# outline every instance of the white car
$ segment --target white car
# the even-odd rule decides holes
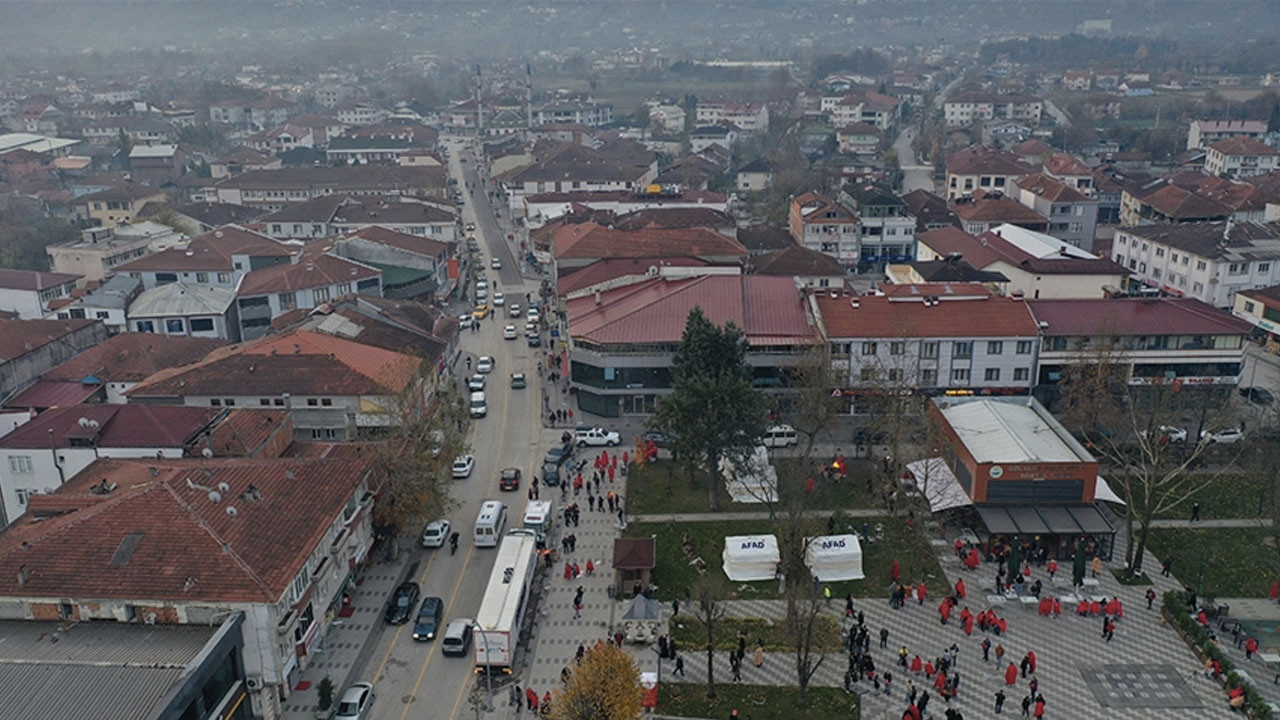
[[[527,312],[526,316],[528,321],[536,323],[540,320],[540,314],[538,310],[534,308],[530,308]]]
[[[1182,443],[1186,441],[1188,435],[1186,430],[1175,426],[1161,425],[1156,430],[1155,437],[1159,440],[1163,440],[1169,443]],[[1147,432],[1143,430],[1142,435],[1146,438]]]
[[[472,325],[474,321],[474,317],[471,313],[467,313],[458,316],[458,320],[460,324],[461,329],[469,329]]]
[[[361,720],[366,717],[369,709],[373,703],[375,696],[372,683],[359,682],[354,684],[345,691],[338,703],[336,712],[333,717],[334,720]]]
[[[494,359],[490,356],[481,356],[478,360],[476,366],[476,370],[478,373],[487,374],[493,371],[494,365]]]
[[[493,302],[492,304],[496,307],[503,307],[505,304],[505,297],[503,293],[495,293],[493,297]]]
[[[473,392],[478,391],[484,391],[486,384],[486,379],[484,375],[480,374],[474,374],[469,380],[468,385],[468,389]]]
[[[469,477],[473,471],[475,459],[473,455],[464,455],[455,459],[452,468],[452,477],[455,479],[464,479]]]
[[[607,431],[599,427],[596,427],[584,430],[580,430],[575,433],[575,441],[578,446],[601,446],[612,447],[620,444],[620,435],[616,432]]]
[[[504,339],[511,340],[515,340],[518,336],[517,328],[513,325],[506,325],[503,331],[503,335]]]
[[[1216,431],[1203,431],[1201,434],[1201,442],[1212,444],[1233,444],[1243,440],[1243,431],[1238,428],[1227,428]]]
[[[521,318],[521,309],[519,305],[514,303],[508,305],[509,317],[515,319]]]
[[[501,268],[501,260],[497,257],[492,257],[490,263],[490,267],[496,270]]]
[[[425,528],[421,537],[421,545],[425,548],[438,548],[443,546],[449,537],[451,530],[451,525],[449,521],[441,519],[430,522]]]

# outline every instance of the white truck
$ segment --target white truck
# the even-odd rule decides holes
[[[522,523],[522,527],[535,533],[537,540],[537,545],[539,549],[545,548],[554,526],[555,518],[555,512],[552,500],[531,500],[526,507]]]
[[[488,585],[476,617],[476,624],[473,632],[476,672],[511,674],[514,654],[519,638],[522,620],[530,598],[532,582],[537,563],[537,537],[535,532],[523,529],[509,531],[501,542]]]

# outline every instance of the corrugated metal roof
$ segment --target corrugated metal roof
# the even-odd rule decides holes
[[[39,380],[5,403],[5,407],[23,409],[28,408],[43,409],[73,405],[87,402],[89,398],[100,390],[100,384],[86,384],[76,381],[61,381]]]
[[[130,319],[141,318],[162,318],[204,315],[224,315],[235,299],[235,291],[229,288],[179,283],[169,283],[141,293],[129,307],[128,312]]]
[[[974,401],[955,405],[943,410],[944,416],[978,463],[1055,462],[1078,462],[1083,459],[1029,406],[1007,402]]]

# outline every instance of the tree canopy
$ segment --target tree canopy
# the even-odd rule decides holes
[[[643,689],[640,682],[640,672],[631,657],[623,649],[602,642],[587,652],[579,665],[573,669],[565,688],[552,703],[551,720],[638,720],[642,714]]]
[[[700,466],[706,470],[710,507],[717,509],[716,487],[720,459],[725,456],[742,459],[757,444],[764,432],[766,404],[762,395],[751,386],[752,371],[746,360],[746,340],[743,331],[730,322],[721,327],[708,320],[700,308],[696,307],[688,315],[683,335],[672,361],[673,393],[662,400],[651,423],[657,429],[674,438],[674,450],[692,473]]]

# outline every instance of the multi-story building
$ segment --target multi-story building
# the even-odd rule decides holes
[[[854,211],[842,204],[816,192],[808,192],[791,199],[788,226],[793,239],[800,246],[830,255],[847,267],[855,265],[861,260],[859,224],[858,216]]]
[[[571,123],[595,127],[606,125],[613,122],[613,106],[609,104],[579,101],[557,101],[533,108],[533,120],[535,126],[551,123]]]
[[[768,131],[769,115],[767,106],[762,103],[722,101],[699,101],[696,106],[695,123],[699,126],[710,126],[725,123],[732,125],[745,133],[755,133]]]
[[[240,329],[237,312],[235,290],[231,288],[177,282],[163,284],[140,293],[125,311],[128,329],[134,332],[179,336],[226,339],[234,342],[240,340]]]
[[[196,362],[204,358],[215,349],[227,344],[222,340],[124,332],[112,336],[93,346],[82,350],[42,374],[41,381],[100,385],[105,389],[105,402],[121,405],[127,401],[125,393],[139,382],[160,371]]]
[[[833,374],[850,399],[850,409],[855,413],[867,413],[876,394],[884,391],[917,392],[928,394],[1029,394],[1036,376],[1038,335],[1037,326],[1025,304],[986,293],[924,295],[904,294],[865,296],[842,293],[813,292],[808,301],[821,333],[830,346]]]
[[[1280,152],[1251,137],[1239,136],[1217,141],[1208,145],[1205,160],[1205,171],[1209,174],[1229,178],[1246,178],[1269,173],[1280,167]]]
[[[444,169],[436,167],[362,166],[337,167],[303,167],[250,171],[215,183],[216,202],[256,207],[270,211],[278,211],[285,207],[328,194],[342,194],[393,197],[405,196],[447,198]]]
[[[1128,269],[1134,280],[1176,296],[1194,298],[1218,308],[1232,308],[1236,292],[1272,286],[1280,282],[1280,226],[1253,222],[1237,223],[1229,222],[1150,225],[1118,228],[1112,247],[1113,258]]]
[[[153,241],[178,241],[186,238],[167,227],[154,233],[131,233],[132,226],[117,227],[94,227],[83,229],[81,239],[62,244],[46,246],[46,250],[53,272],[81,275],[86,282],[101,282],[119,265],[144,256],[153,251]]]
[[[1187,150],[1202,149],[1213,143],[1223,140],[1238,137],[1245,137],[1260,140],[1265,136],[1267,129],[1267,123],[1263,121],[1247,120],[1196,120],[1191,122],[1188,132],[1187,141]]]
[[[293,256],[292,262],[275,265],[250,272],[243,277],[235,291],[235,310],[231,317],[239,321],[238,337],[248,340],[260,337],[268,331],[272,319],[292,310],[315,308],[331,300],[352,294],[362,294],[381,297],[384,273],[381,269],[331,254],[329,245],[321,244]]]
[[[108,227],[129,224],[135,219],[143,206],[150,202],[162,203],[168,200],[166,194],[161,190],[130,181],[127,181],[113,187],[81,196],[75,200],[75,208],[79,217],[93,224]]]
[[[1022,179],[1017,184],[1020,202],[1048,219],[1048,234],[1088,251],[1093,250],[1097,221],[1099,202],[1070,185],[1041,172]]]
[[[66,301],[71,295],[81,277],[77,275],[26,270],[0,269],[0,311],[14,314],[19,319],[27,320],[44,318],[50,314],[50,303],[56,300]]]
[[[51,313],[53,317],[60,319],[94,319],[102,321],[110,333],[118,333],[127,329],[126,309],[142,291],[142,280],[125,275],[113,275],[109,279]]]
[[[263,235],[236,225],[227,225],[195,237],[186,245],[171,248],[116,266],[115,272],[140,278],[146,290],[165,284],[178,282],[235,289],[239,284],[242,276],[251,271],[290,262],[299,248],[286,245]]]
[[[958,128],[998,118],[1024,121],[1033,126],[1040,124],[1044,103],[1041,98],[1030,95],[1013,93],[1007,94],[997,94],[979,90],[967,90],[948,97],[944,103],[944,111],[945,123],[948,128]]]
[[[291,206],[262,218],[259,224],[265,234],[278,239],[314,239],[376,226],[419,237],[447,243],[457,241],[457,216],[452,207],[408,198],[365,198],[334,194],[324,196]]]
[[[1002,225],[1013,225],[1037,232],[1047,231],[1049,226],[1048,218],[1001,191],[992,192],[979,190],[972,195],[958,198],[949,206],[960,227],[970,234],[979,235]]]
[[[830,106],[830,110],[823,110],[829,113],[830,121],[834,127],[840,128],[862,123],[867,124],[881,131],[888,130],[896,121],[901,103],[898,99],[876,92],[867,91],[854,93],[845,96]]]
[[[1267,287],[1240,291],[1235,294],[1232,314],[1258,328],[1255,332],[1264,336],[1268,351],[1275,353],[1280,352],[1280,284]]]
[[[1034,172],[1032,168],[1021,162],[1017,154],[989,147],[978,147],[960,150],[948,156],[946,163],[946,197],[949,201],[962,197],[971,196],[980,191],[988,193],[998,192],[1010,193],[1016,181]]]
[[[882,186],[863,184],[846,184],[839,195],[839,202],[855,212],[859,222],[859,255],[861,263],[882,267],[888,263],[910,261],[916,258],[915,234],[916,218],[911,215],[904,200]]]
[[[26,515],[0,535],[0,569],[13,580],[0,593],[0,613],[7,618],[77,624],[216,625],[228,616],[243,616],[243,644],[236,656],[225,661],[224,676],[244,678],[244,683],[227,683],[222,692],[239,691],[246,697],[247,712],[219,717],[279,719],[300,673],[314,661],[332,618],[372,545],[371,507],[377,487],[372,486],[371,459],[328,458],[172,460],[100,459],[54,494],[32,496]],[[213,687],[210,707],[223,699]],[[146,666],[157,662],[153,649]]]
[[[0,397],[7,397],[13,392],[29,385],[53,367],[92,346],[102,342],[110,333],[101,321],[86,319],[54,320],[50,319],[30,320],[0,319]]]

